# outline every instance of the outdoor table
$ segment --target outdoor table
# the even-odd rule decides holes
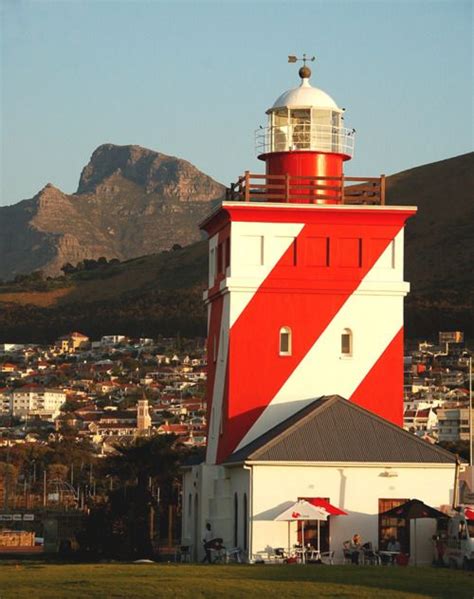
[[[400,555],[401,551],[393,551],[383,550],[385,551],[380,551],[378,552],[381,557],[385,556],[390,558],[390,564],[393,565],[395,564],[395,559],[397,555]]]

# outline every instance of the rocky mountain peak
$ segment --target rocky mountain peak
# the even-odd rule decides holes
[[[185,160],[163,154],[135,145],[119,146],[105,143],[97,148],[82,172],[77,194],[65,194],[49,182],[33,197],[10,207],[0,208],[0,280],[40,268],[46,275],[58,275],[62,265],[67,262],[74,264],[86,258],[115,257],[122,260],[170,249],[175,243],[186,245],[200,239],[200,233],[197,225],[209,211],[214,200],[223,197],[225,188]]]
[[[48,183],[34,196],[33,201],[39,207],[43,208],[47,206],[54,205],[65,201],[67,197],[60,189],[56,187],[51,183]]]
[[[103,144],[94,151],[89,162],[84,168],[81,174],[77,194],[95,193],[98,187],[113,175],[118,175],[141,186],[148,193],[157,193],[166,198],[172,198],[184,201],[208,201],[224,196],[224,187],[200,171],[187,161],[160,153],[135,145],[118,146],[113,144]]]

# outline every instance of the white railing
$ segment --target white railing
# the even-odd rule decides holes
[[[281,152],[298,150],[307,151],[333,152],[347,155],[352,157],[354,152],[355,130],[328,125],[303,123],[278,126],[270,126],[256,130],[255,135],[255,143],[257,155],[272,152]]]

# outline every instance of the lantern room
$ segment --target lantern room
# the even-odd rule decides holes
[[[343,169],[344,162],[351,159],[354,153],[355,129],[344,127],[345,112],[328,93],[310,84],[312,73],[306,62],[315,60],[304,55],[302,59],[290,55],[287,60],[293,63],[301,60],[304,64],[299,70],[300,84],[282,93],[267,111],[268,121],[266,126],[260,126],[255,135],[257,155],[265,164],[265,174],[253,174],[248,171],[227,189],[226,199],[232,201],[313,204],[364,204],[383,205],[385,201],[385,177],[345,177]]]
[[[339,177],[343,174],[342,163],[353,156],[355,130],[343,127],[344,112],[328,94],[310,84],[311,70],[306,64],[299,71],[301,81],[300,85],[281,94],[267,112],[268,118],[267,126],[256,131],[256,148],[260,159],[266,162],[268,175],[321,176]]]

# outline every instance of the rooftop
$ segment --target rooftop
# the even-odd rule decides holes
[[[233,454],[225,462],[229,464],[247,461],[280,462],[327,462],[360,463],[409,463],[418,464],[422,463],[453,464],[457,461],[455,455],[439,447],[431,445],[399,427],[363,408],[337,395],[316,398],[312,403]]]

